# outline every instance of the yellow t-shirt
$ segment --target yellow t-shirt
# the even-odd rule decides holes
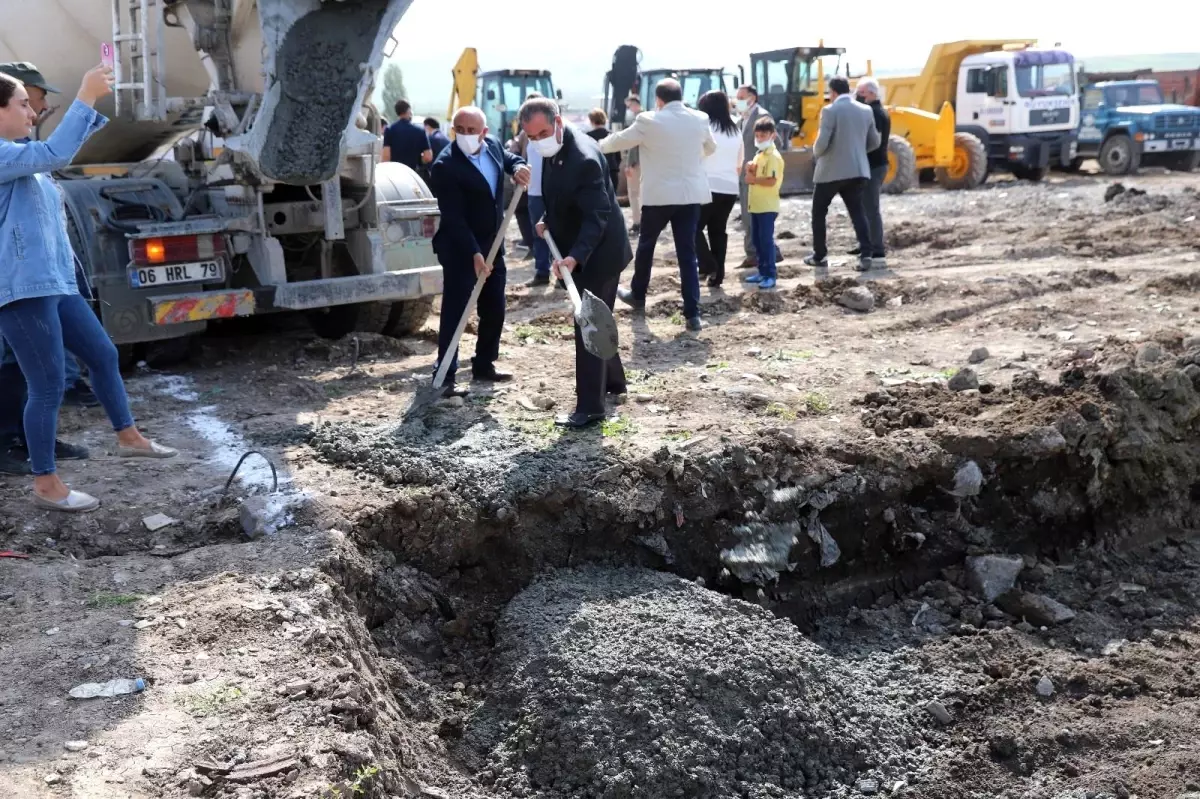
[[[756,176],[760,178],[776,177],[776,183],[772,187],[755,184],[748,185],[748,213],[778,213],[780,209],[780,192],[784,170],[784,162],[777,148],[773,145],[757,153],[752,162],[756,167]]]

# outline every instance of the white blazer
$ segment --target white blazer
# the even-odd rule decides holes
[[[638,147],[641,167],[642,206],[708,204],[712,199],[704,159],[718,149],[706,114],[690,109],[677,101],[666,104],[661,110],[639,114],[631,126],[600,141],[602,152],[611,153]]]

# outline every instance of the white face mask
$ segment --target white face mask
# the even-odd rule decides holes
[[[735,106],[739,112],[745,112],[749,107],[749,99],[737,99],[735,102]]]
[[[543,158],[553,158],[560,150],[563,144],[556,138],[560,135],[560,129],[556,126],[555,133],[549,136],[539,140],[533,141],[531,143]]]
[[[459,134],[454,139],[463,153],[469,156],[473,156],[478,153],[482,146],[482,134],[477,135]]]
[[[758,151],[763,151],[767,149],[773,145],[773,140],[759,141],[756,140],[755,145]]]

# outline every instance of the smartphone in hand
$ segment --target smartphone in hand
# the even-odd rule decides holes
[[[115,68],[115,55],[112,43],[104,42],[101,46],[101,64],[111,69]]]

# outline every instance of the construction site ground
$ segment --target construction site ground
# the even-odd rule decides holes
[[[183,453],[171,462],[118,461],[101,411],[63,410],[62,437],[91,446],[91,460],[59,464],[67,482],[103,498],[99,512],[77,518],[34,510],[25,478],[0,480],[0,548],[30,555],[0,562],[0,797],[158,797],[676,797],[1200,798],[1200,517],[1200,176],[1150,171],[1122,182],[1084,173],[1024,185],[1000,176],[971,193],[928,188],[884,200],[891,274],[861,281],[846,256],[820,283],[801,260],[810,247],[808,198],[787,199],[777,227],[784,255],[777,291],[748,290],[733,267],[723,290],[702,289],[705,330],[685,332],[673,249],[663,237],[645,312],[616,311],[631,390],[608,422],[580,433],[556,430],[553,415],[573,409],[573,346],[564,292],[519,287],[532,263],[513,261],[500,367],[516,374],[510,385],[474,385],[467,400],[410,408],[431,373],[437,318],[418,337],[317,339],[300,320],[269,319],[227,326],[201,338],[189,363],[130,373],[127,385],[142,429]],[[67,695],[77,684],[139,677],[144,693],[84,701]],[[840,204],[830,218],[834,258],[854,243]],[[732,233],[730,263],[741,261],[740,233]]]

